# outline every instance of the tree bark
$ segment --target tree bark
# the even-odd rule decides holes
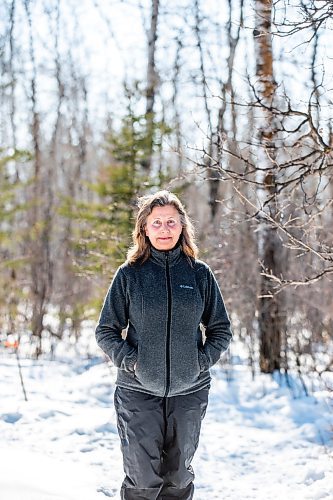
[[[16,98],[15,94],[16,88],[16,74],[14,62],[15,56],[15,39],[14,35],[15,25],[16,0],[12,0],[10,8],[10,19],[9,42],[10,48],[9,63],[10,87],[10,119],[12,139],[12,146],[15,152],[17,148],[17,144],[16,135],[17,135],[15,119],[16,119]],[[15,178],[17,182],[20,180],[19,173],[16,162],[15,163]]]
[[[274,78],[271,25],[272,9],[272,0],[256,0],[255,6],[256,10],[256,26],[254,32],[256,55],[257,95],[262,106],[261,123],[259,131],[258,165],[260,169],[258,179],[262,187],[258,194],[262,204],[263,210],[268,212],[271,217],[275,219],[278,211],[278,202],[276,188],[276,174],[274,162],[276,155],[275,137],[277,133],[273,115],[270,110],[274,100],[276,85]],[[260,370],[265,373],[272,373],[275,369],[280,369],[281,347],[281,334],[283,314],[280,295],[274,295],[272,280],[266,275],[271,273],[275,276],[281,276],[281,244],[276,228],[268,224],[263,213],[258,234],[258,251],[262,269],[258,305],[258,324],[260,340]]]
[[[158,85],[158,75],[156,69],[155,57],[156,53],[156,42],[158,37],[157,32],[158,28],[159,0],[152,0],[150,28],[148,32],[148,53],[147,76],[146,99],[146,122],[147,144],[148,145],[146,158],[142,161],[142,165],[145,170],[149,171],[152,165],[154,125],[154,107],[157,87]]]
[[[46,312],[47,302],[52,284],[52,269],[50,261],[50,240],[51,214],[49,211],[49,204],[44,204],[47,178],[43,172],[42,163],[40,120],[37,99],[38,95],[37,88],[37,70],[34,47],[32,19],[30,9],[30,4],[29,0],[24,0],[24,4],[29,28],[29,52],[32,69],[30,84],[31,113],[32,117],[31,130],[34,156],[33,163],[34,168],[32,194],[31,232],[28,243],[30,256],[30,262],[32,306],[31,325],[32,335],[36,340],[35,356],[37,359],[42,352],[42,335],[44,327],[43,322]]]

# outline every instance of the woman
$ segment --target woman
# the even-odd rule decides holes
[[[121,489],[121,498],[125,500],[192,499],[194,490],[191,462],[198,445],[201,422],[205,414],[211,378],[209,368],[217,362],[223,352],[227,350],[231,339],[230,323],[218,285],[208,265],[197,259],[197,248],[194,242],[194,230],[182,204],[177,196],[167,191],[162,191],[139,199],[139,210],[133,235],[134,246],[129,250],[126,262],[117,270],[105,299],[96,331],[96,341],[118,369],[114,400],[123,457],[125,476]],[[204,344],[201,325],[205,331]],[[126,328],[126,336],[121,334]]]

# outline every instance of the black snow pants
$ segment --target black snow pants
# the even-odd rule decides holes
[[[120,437],[125,476],[121,489],[121,500],[169,500],[174,499],[189,500],[193,498],[194,488],[193,483],[194,475],[191,462],[198,445],[201,423],[207,409],[209,387],[187,395],[171,397],[158,397],[132,390],[117,387],[114,396],[114,401],[117,417],[118,432]]]

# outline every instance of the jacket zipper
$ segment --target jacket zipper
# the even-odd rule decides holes
[[[167,291],[167,303],[168,307],[167,318],[167,326],[166,349],[166,388],[164,396],[168,395],[170,387],[170,380],[171,376],[170,369],[170,365],[171,351],[170,353],[171,345],[170,339],[171,335],[171,308],[172,304],[171,289],[171,285],[169,265],[169,255],[167,251],[165,255],[166,257],[166,269]]]

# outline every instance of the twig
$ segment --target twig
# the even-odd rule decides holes
[[[18,345],[17,347],[15,350],[15,351],[17,362],[20,377],[21,385],[25,401],[29,401],[28,400],[25,388],[22,372],[19,356],[18,349]]]

